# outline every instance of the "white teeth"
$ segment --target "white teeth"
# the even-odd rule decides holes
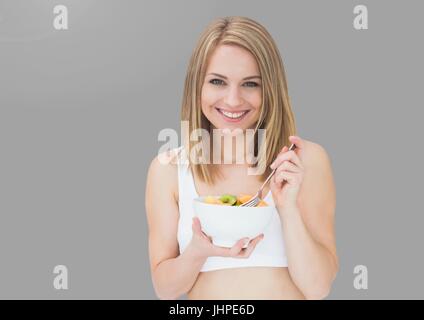
[[[219,110],[226,116],[234,119],[235,118],[239,118],[244,115],[247,111],[242,112],[238,113],[233,113],[227,112],[223,110]]]

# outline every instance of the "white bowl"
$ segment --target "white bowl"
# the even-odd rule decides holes
[[[203,232],[212,238],[213,245],[224,247],[233,247],[238,240],[246,237],[251,239],[261,234],[266,228],[271,221],[275,206],[270,205],[258,207],[250,207],[230,206],[215,204],[209,204],[204,202],[205,196],[193,199],[194,215],[199,218]]]

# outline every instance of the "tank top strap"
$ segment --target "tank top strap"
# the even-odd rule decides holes
[[[193,176],[189,166],[188,158],[184,146],[181,146],[177,148],[178,154],[178,179],[179,195],[180,199],[183,198],[188,199],[186,198],[193,199],[198,197],[195,185]]]

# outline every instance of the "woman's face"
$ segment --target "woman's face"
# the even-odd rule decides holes
[[[202,112],[215,128],[220,129],[227,128],[231,130],[238,128],[244,130],[250,128],[254,128],[258,120],[262,101],[262,93],[260,72],[256,61],[253,55],[249,52],[241,47],[229,45],[221,45],[216,48],[211,57],[206,72],[205,80],[203,84],[201,98]]]

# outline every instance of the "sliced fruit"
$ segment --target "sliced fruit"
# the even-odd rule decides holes
[[[268,206],[266,202],[262,200],[258,203],[257,207],[261,207]]]
[[[247,194],[245,195],[241,195],[237,198],[240,203],[241,201],[241,205],[242,204],[248,201],[252,198],[252,195],[247,195]]]
[[[212,204],[222,204],[222,202],[220,200],[213,196],[209,196],[205,197],[205,203]]]
[[[221,203],[221,205],[228,206],[233,206],[229,203]]]
[[[222,204],[234,205],[237,201],[237,197],[233,195],[228,194],[224,194],[218,199],[220,200],[224,203]]]
[[[233,195],[229,194],[225,194],[220,197],[212,196],[207,196],[204,198],[204,202],[210,204],[222,205],[229,206],[239,206],[248,201],[252,198],[252,196],[247,194],[243,194],[237,197]],[[263,200],[262,200],[258,203],[257,207],[269,206],[268,205],[264,200]]]

